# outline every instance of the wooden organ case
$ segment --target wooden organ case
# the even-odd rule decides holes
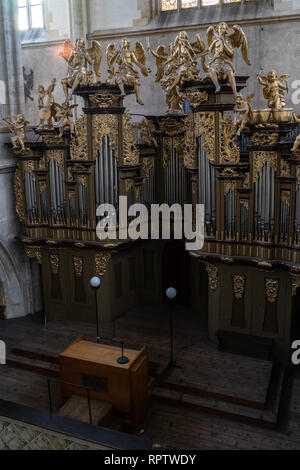
[[[96,208],[101,203],[118,204],[119,195],[128,195],[128,203],[141,202],[149,207],[153,203],[205,204],[205,244],[203,250],[190,253],[196,267],[200,263],[205,266],[209,281],[208,303],[209,331],[213,340],[219,330],[270,339],[274,342],[273,354],[286,363],[290,346],[292,318],[292,301],[300,282],[300,154],[290,152],[298,131],[296,123],[277,123],[273,126],[252,125],[238,137],[232,118],[234,97],[228,84],[223,82],[221,92],[216,94],[214,85],[207,82],[200,84],[187,83],[182,90],[190,104],[190,112],[184,115],[149,116],[144,122],[144,139],[140,139],[116,87],[104,85],[79,88],[76,93],[84,100],[83,115],[77,120],[74,135],[66,134],[60,139],[57,131],[40,132],[43,141],[29,144],[32,154],[20,157],[15,179],[15,188],[18,214],[25,226],[26,233],[21,239],[25,245],[27,255],[41,263],[47,318],[69,318],[90,321],[94,319],[94,298],[90,295],[89,278],[96,274],[105,279],[102,289],[102,308],[108,320],[144,299],[140,292],[148,290],[148,299],[161,299],[161,285],[152,286],[160,269],[161,246],[157,245],[157,266],[145,269],[153,262],[155,249],[144,250],[140,258],[131,256],[130,252],[145,242],[115,241],[100,242],[96,235]],[[125,274],[120,262],[112,263],[128,254],[129,271]],[[246,87],[247,77],[237,77],[238,91]],[[194,276],[193,297],[197,297],[197,276]],[[111,303],[112,295],[120,299],[118,306]],[[113,270],[114,278],[105,272]]]

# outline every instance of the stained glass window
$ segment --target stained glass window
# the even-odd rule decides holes
[[[175,10],[178,8],[178,0],[162,0],[161,5],[161,7],[162,11],[166,11]]]
[[[219,0],[202,0],[201,3],[204,6],[215,5],[220,3]]]
[[[198,5],[198,0],[181,0],[181,7],[184,8],[190,8],[197,7]]]

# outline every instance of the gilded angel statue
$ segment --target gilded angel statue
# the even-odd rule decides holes
[[[68,74],[66,78],[62,79],[62,84],[66,99],[71,99],[74,91],[81,85],[87,85],[91,83],[93,79],[93,73],[100,78],[100,68],[102,57],[102,48],[99,42],[95,41],[92,41],[92,48],[86,48],[85,40],[81,38],[76,41],[75,47],[70,40],[65,41],[63,51],[58,54],[65,59],[68,64]],[[89,70],[89,66],[93,66],[93,70]],[[69,89],[71,89],[71,96],[69,97]]]
[[[62,137],[65,130],[69,128],[70,134],[74,134],[75,132],[75,125],[73,119],[73,109],[78,108],[78,104],[70,105],[69,100],[66,101],[66,102],[61,105],[57,104],[58,111],[57,112],[57,117],[59,132],[59,137]]]
[[[292,149],[292,153],[294,153],[299,150],[300,144],[300,132],[298,136],[297,136]],[[294,122],[298,124],[300,123],[300,115],[295,115],[297,114],[293,113]]]
[[[221,88],[219,81],[228,79],[235,96],[237,93],[236,81],[235,77],[236,71],[234,63],[235,48],[241,48],[242,56],[247,65],[251,66],[251,63],[248,57],[248,41],[241,27],[237,25],[233,26],[234,33],[229,34],[229,26],[223,22],[214,27],[214,26],[209,27],[207,31],[207,37],[209,49],[206,54],[209,56],[209,62],[203,69],[208,72],[210,77],[216,87],[216,92],[219,92]]]
[[[131,52],[130,43],[127,39],[123,39],[121,48],[117,49],[114,43],[108,45],[106,54],[109,76],[107,82],[111,84],[117,84],[121,92],[121,96],[125,97],[125,85],[134,87],[137,102],[141,105],[145,104],[141,101],[140,90],[139,72],[134,67],[135,64],[141,71],[143,75],[147,77],[151,71],[146,65],[146,56],[144,48],[140,42],[136,42],[135,47]]]
[[[30,152],[30,149],[26,148],[26,128],[30,121],[26,121],[23,115],[18,115],[11,117],[4,117],[3,120],[8,126],[14,135],[11,139],[15,153],[18,155],[25,155]]]
[[[238,136],[242,133],[246,126],[252,123],[253,115],[252,107],[251,102],[255,95],[253,94],[249,95],[245,100],[242,95],[238,94],[236,97],[236,104],[234,110],[234,123],[238,129],[237,134]],[[237,119],[237,114],[239,115]]]
[[[187,81],[192,81],[199,80],[200,71],[197,67],[197,61],[200,56],[204,67],[205,58],[203,54],[206,48],[203,39],[198,34],[195,43],[189,43],[187,32],[183,31],[176,37],[174,42],[170,44],[168,53],[163,45],[159,46],[156,51],[152,50],[148,38],[148,50],[156,59],[157,70],[156,77],[156,82],[160,82],[163,89],[166,93],[167,104],[170,112],[182,112],[182,105],[185,100],[184,93],[180,92],[180,87]]]
[[[258,74],[257,78],[260,84],[264,86],[263,93],[265,99],[268,100],[268,104],[269,108],[275,111],[281,109],[285,107],[285,92],[288,92],[288,88],[287,81],[284,86],[283,82],[287,80],[291,75],[285,74],[279,77],[278,76],[276,71],[271,71],[266,76],[262,76]]]
[[[38,129],[44,129],[45,126],[45,122],[47,122],[48,128],[53,128],[53,119],[56,121],[57,104],[56,103],[53,94],[56,84],[56,79],[54,78],[49,86],[46,90],[42,84],[38,88],[38,95],[39,113],[40,123]]]

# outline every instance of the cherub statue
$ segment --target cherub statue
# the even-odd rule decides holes
[[[300,132],[299,134],[296,138],[294,145],[291,151],[294,153],[299,149],[300,145]],[[300,115],[297,116],[294,112],[293,114],[294,122],[299,123],[300,123]]]
[[[23,115],[17,115],[19,116],[8,117],[4,117],[3,120],[8,126],[13,134],[15,134],[11,139],[15,153],[18,155],[24,155],[30,153],[30,149],[26,148],[26,128],[30,121],[26,121]]]
[[[68,74],[66,78],[62,79],[62,84],[66,99],[71,99],[74,91],[81,85],[87,85],[92,82],[94,72],[98,78],[101,76],[100,72],[100,68],[102,57],[102,49],[100,43],[96,41],[92,41],[92,48],[87,49],[83,38],[76,40],[75,47],[70,40],[65,41],[64,48],[62,52],[59,55],[65,59],[68,64]],[[68,89],[71,89],[71,96],[69,97]],[[93,66],[93,70],[89,70],[89,65]]]
[[[155,135],[155,127],[154,122],[148,119],[143,119],[141,122],[136,124],[136,127],[141,130],[141,140],[142,144],[144,144],[150,146],[158,147],[158,143],[156,138]]]
[[[242,95],[238,94],[237,96],[236,94],[236,105],[234,109],[234,123],[238,129],[237,131],[237,135],[239,136],[245,128],[247,125],[251,124],[253,116],[251,102],[255,95],[253,94],[249,95],[245,100]],[[239,116],[237,120],[237,117],[237,113],[239,113]]]
[[[61,105],[57,105],[58,109],[57,116],[58,125],[59,129],[59,135],[60,139],[62,137],[65,130],[65,129],[69,128],[71,134],[75,134],[75,125],[72,119],[73,117],[73,109],[77,107],[78,105],[79,104],[70,105],[69,101],[68,100]]]
[[[38,129],[43,129],[45,126],[45,122],[47,122],[49,128],[53,128],[53,118],[56,122],[56,117],[57,105],[54,99],[53,94],[56,84],[56,79],[54,78],[51,83],[47,90],[45,90],[44,86],[40,85],[38,89],[39,96],[38,94],[39,111],[40,123]]]
[[[140,42],[136,42],[134,50],[130,51],[130,43],[127,39],[123,39],[121,48],[117,51],[115,44],[112,43],[108,45],[106,55],[109,75],[107,83],[117,84],[121,92],[121,96],[125,97],[125,85],[134,87],[137,102],[141,105],[145,104],[141,101],[140,92],[140,83],[138,71],[134,69],[134,64],[140,69],[143,75],[147,77],[151,71],[150,69],[146,67],[146,57],[144,47]],[[115,68],[115,64],[117,64],[117,71]]]
[[[234,63],[235,48],[241,48],[242,56],[247,65],[251,66],[251,63],[248,57],[248,41],[241,27],[237,25],[233,26],[234,33],[229,34],[229,26],[223,22],[214,27],[214,26],[209,27],[207,31],[207,37],[209,49],[205,55],[209,55],[210,59],[204,70],[209,72],[209,75],[216,87],[216,92],[219,92],[221,88],[220,85],[219,80],[223,80],[228,79],[235,96],[237,91],[235,75],[236,71]]]
[[[264,86],[263,93],[265,99],[268,100],[268,104],[269,108],[275,111],[279,110],[285,107],[285,91],[288,92],[288,86],[286,81],[285,87],[283,84],[283,81],[288,79],[291,75],[285,74],[279,77],[278,76],[276,71],[270,71],[267,76],[261,76],[259,73],[257,77],[259,83]]]
[[[182,104],[185,100],[184,93],[180,92],[180,87],[187,81],[199,80],[200,71],[197,67],[197,60],[201,55],[202,59],[202,65],[204,66],[205,59],[204,57],[205,45],[203,40],[198,34],[195,43],[189,43],[187,32],[183,31],[176,37],[174,42],[170,44],[168,54],[164,46],[160,45],[156,51],[152,51],[148,38],[148,51],[152,53],[156,59],[157,69],[156,78],[156,82],[160,82],[163,89],[166,93],[166,98],[168,107],[171,112],[183,112]]]

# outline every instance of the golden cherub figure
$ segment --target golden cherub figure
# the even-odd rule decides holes
[[[294,145],[291,151],[294,153],[299,149],[300,145],[300,132],[296,139],[294,143]],[[293,114],[294,122],[299,123],[300,123],[300,115],[297,116],[294,112]]]
[[[181,113],[183,110],[182,105],[185,100],[184,93],[180,92],[180,88],[185,82],[199,80],[200,71],[197,67],[197,60],[202,54],[202,66],[205,60],[203,53],[205,50],[205,45],[203,40],[198,34],[195,43],[189,43],[187,32],[183,31],[176,37],[174,42],[170,44],[168,53],[166,52],[165,47],[160,45],[155,52],[151,49],[149,39],[148,40],[148,50],[156,59],[157,69],[156,78],[156,82],[160,82],[161,86],[166,93],[167,104],[170,112]]]
[[[56,105],[53,94],[56,84],[56,79],[54,78],[51,83],[47,90],[41,84],[38,88],[38,94],[39,111],[40,123],[38,129],[43,129],[45,126],[45,122],[47,122],[49,128],[53,128],[53,118],[56,122],[57,103]]]
[[[236,105],[234,109],[234,123],[238,129],[237,132],[238,137],[243,131],[247,125],[251,124],[253,116],[251,102],[255,95],[253,93],[245,99],[239,93],[236,97]],[[240,116],[237,118],[237,114]]]
[[[3,120],[8,126],[13,134],[15,134],[11,139],[15,153],[18,155],[24,155],[31,152],[26,146],[26,128],[30,121],[26,121],[23,115],[18,115],[11,117],[4,117]]]
[[[251,63],[248,57],[248,41],[241,27],[237,25],[233,26],[234,33],[229,34],[229,26],[223,22],[214,27],[214,26],[209,27],[207,31],[207,37],[209,49],[206,53],[209,57],[209,61],[204,70],[209,72],[209,75],[216,87],[216,92],[219,92],[221,88],[220,85],[219,80],[223,80],[228,79],[235,96],[237,93],[236,81],[235,77],[236,71],[234,63],[235,48],[241,48],[242,56],[247,65],[251,66]]]
[[[102,49],[100,43],[96,41],[92,41],[92,48],[86,48],[85,40],[81,38],[76,41],[75,47],[70,40],[65,41],[64,47],[63,51],[58,54],[65,59],[68,64],[68,74],[66,78],[62,79],[62,84],[66,99],[71,99],[74,91],[81,85],[87,85],[93,81],[93,71],[97,77],[101,77],[100,68],[102,57]],[[68,89],[71,89],[71,96],[69,97]],[[93,66],[93,70],[89,70],[89,66]]]
[[[69,101],[68,100],[61,105],[57,105],[58,109],[57,116],[58,125],[59,129],[59,137],[62,137],[65,130],[69,129],[70,133],[73,134],[75,133],[75,125],[73,121],[73,109],[77,107],[78,105],[79,104],[70,105]]]
[[[259,73],[257,77],[259,83],[264,86],[263,93],[265,99],[268,100],[268,107],[274,111],[280,110],[285,107],[285,92],[288,92],[288,88],[287,81],[285,85],[283,85],[283,81],[286,81],[291,75],[285,74],[279,77],[278,76],[276,71],[270,71],[267,76],[261,76]]]
[[[140,96],[140,83],[138,71],[133,68],[135,64],[141,71],[143,75],[147,77],[151,71],[150,69],[146,67],[146,56],[144,48],[140,42],[136,42],[135,48],[131,51],[129,39],[123,39],[121,48],[118,51],[114,43],[108,45],[106,54],[109,76],[107,82],[111,84],[117,84],[121,92],[121,96],[125,97],[125,85],[134,87],[137,102],[141,105],[144,105]],[[117,69],[116,71],[115,65],[117,65]]]

